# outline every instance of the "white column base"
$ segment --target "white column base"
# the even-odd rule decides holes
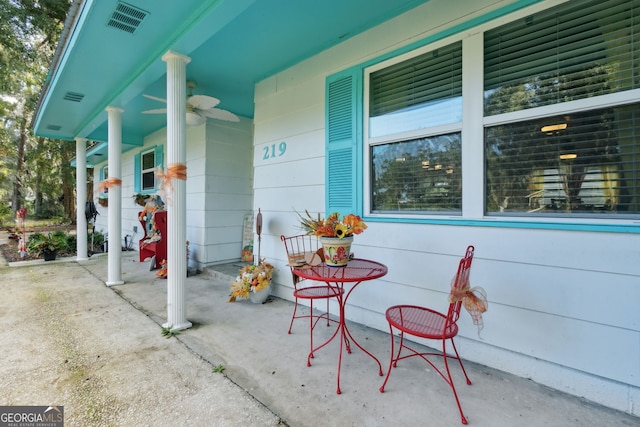
[[[105,285],[109,287],[112,286],[119,285],[123,285],[124,283],[124,281],[120,280],[118,281],[109,281],[105,282]]]
[[[84,258],[78,257],[77,256],[76,261],[86,261],[90,259],[85,257]]]
[[[193,326],[191,322],[187,321],[186,322],[178,325],[172,325],[168,323],[161,324],[163,328],[172,328],[169,330],[174,331],[178,331],[187,329],[192,327]]]

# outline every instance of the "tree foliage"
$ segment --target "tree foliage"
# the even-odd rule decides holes
[[[63,211],[54,205],[64,206],[60,202],[69,196],[66,186],[70,186],[69,149],[63,142],[34,137],[30,127],[40,92],[48,71],[69,5],[70,0],[0,0],[0,197],[4,206],[10,201],[14,211],[28,199],[43,207],[43,201],[47,201],[54,211]],[[64,214],[71,217],[74,213],[66,207]]]

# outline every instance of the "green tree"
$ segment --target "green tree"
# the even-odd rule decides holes
[[[69,170],[62,167],[53,167],[56,163],[41,164],[36,161],[38,154],[30,152],[40,146],[48,145],[51,141],[36,138],[32,135],[30,127],[40,91],[48,70],[69,6],[69,0],[0,0],[0,155],[0,195],[3,201],[12,200],[13,215],[20,204],[24,203],[26,194],[32,195],[34,191],[30,177],[45,173],[38,167],[45,167],[48,175],[54,180],[57,174],[59,187],[51,186],[53,193],[46,194],[47,198],[58,201],[67,198],[54,193],[58,192],[67,192],[70,181],[66,175],[62,180],[61,173],[69,174]],[[72,216],[74,209],[65,209],[67,216]],[[66,162],[70,159],[65,150]]]

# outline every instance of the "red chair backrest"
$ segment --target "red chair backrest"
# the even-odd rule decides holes
[[[285,246],[289,264],[292,264],[305,261],[305,253],[316,252],[319,246],[318,240],[315,236],[307,235],[298,235],[289,237],[282,235],[281,239]]]
[[[474,253],[475,246],[469,245],[466,250],[465,256],[460,260],[455,278],[454,279],[452,287],[461,288],[467,285],[469,281],[470,271]],[[447,317],[447,325],[444,327],[447,328],[456,323],[460,315],[462,301],[457,301],[450,304]]]
[[[293,269],[293,265],[297,263],[305,263],[305,253],[315,253],[319,248],[318,238],[316,236],[308,235],[302,235],[288,236],[281,235],[281,239],[285,246],[289,266]],[[302,279],[298,276],[293,274],[294,285]]]

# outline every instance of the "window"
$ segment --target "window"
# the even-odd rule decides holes
[[[159,145],[152,148],[142,151],[134,156],[134,191],[138,193],[150,193],[156,191],[155,172],[156,167],[163,165],[163,146]]]
[[[461,213],[461,163],[462,77],[462,42],[457,42],[410,57],[399,62],[384,64],[368,70],[369,97],[367,134],[369,147],[370,193],[370,206],[373,213],[387,213],[397,211],[420,213]]]
[[[430,36],[429,45],[400,49],[394,57],[358,65],[327,78],[327,203],[326,212],[354,210],[372,219],[448,223],[457,215],[468,224],[540,226],[545,223],[570,229],[616,229],[627,231],[640,217],[640,0],[570,1],[545,9],[546,0],[527,7],[538,12],[526,15],[525,8],[498,22],[490,16],[477,27],[469,20],[467,30],[451,36],[446,31]],[[485,221],[490,217],[500,217],[502,221]]]
[[[565,4],[491,30],[485,34],[484,80],[485,100],[484,104],[485,116],[502,115],[501,121],[509,123],[485,126],[486,210],[489,214],[568,216],[585,216],[640,213],[640,134],[637,127],[640,116],[640,104],[629,102],[638,98],[628,92],[640,85],[640,1],[596,1]]]
[[[505,213],[515,213],[565,215],[591,214],[638,213],[638,170],[640,166],[640,154],[637,142],[640,138],[640,129],[636,128],[640,120],[640,103],[627,106],[609,108],[523,121],[511,124],[489,127],[485,129],[487,177],[487,210],[490,214]]]
[[[141,158],[142,166],[141,164],[142,182],[142,190],[151,190],[155,188],[155,177],[154,173],[155,165],[155,151],[148,151],[141,154]]]
[[[108,165],[104,165],[99,171],[99,181],[101,181],[105,180],[109,177],[108,172]],[[108,187],[106,188],[104,188],[104,190],[102,194],[106,195],[108,192]]]

